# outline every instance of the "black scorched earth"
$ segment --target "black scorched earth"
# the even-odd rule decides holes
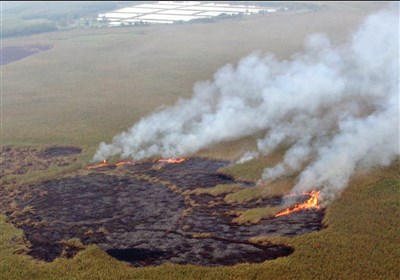
[[[23,230],[30,245],[30,255],[41,260],[51,261],[58,257],[72,257],[87,244],[95,244],[117,259],[129,262],[135,266],[157,265],[167,262],[182,264],[211,265],[230,265],[247,262],[257,263],[291,254],[293,249],[283,244],[257,244],[249,241],[251,237],[266,235],[275,235],[292,236],[322,229],[323,210],[307,210],[276,218],[272,217],[262,220],[256,224],[239,225],[233,222],[232,210],[244,210],[257,207],[276,206],[282,202],[281,196],[238,204],[227,204],[223,201],[224,196],[213,196],[206,194],[196,194],[191,191],[197,188],[207,188],[221,184],[238,183],[250,188],[254,185],[249,182],[237,182],[232,178],[216,171],[220,168],[226,166],[229,162],[199,158],[190,158],[178,164],[148,162],[132,165],[128,164],[119,166],[112,165],[77,173],[60,178],[41,182],[30,186],[12,196],[14,209],[7,212],[9,220]],[[38,158],[41,163],[51,161],[64,163],[74,159],[75,153],[79,153],[80,149],[51,148],[46,151],[32,150],[33,158]],[[7,164],[7,152],[3,149],[2,153]],[[14,151],[13,155],[18,152],[15,148],[7,148]]]

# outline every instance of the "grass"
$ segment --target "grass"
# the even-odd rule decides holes
[[[400,272],[395,260],[400,256],[400,250],[396,244],[399,244],[399,222],[397,218],[400,213],[400,205],[399,178],[395,179],[385,179],[369,184],[357,184],[348,188],[341,198],[335,201],[328,210],[325,220],[328,228],[320,232],[291,239],[278,239],[294,246],[296,250],[292,257],[302,261],[290,261],[290,270],[297,271],[299,278],[320,278],[322,271],[332,279],[397,279]],[[309,271],[302,271],[301,267],[310,267]],[[317,267],[323,263],[323,269]]]
[[[219,195],[233,192],[244,189],[244,187],[240,185],[236,184],[221,184],[211,188],[198,188],[191,191],[191,194],[199,195],[204,194],[208,194],[214,196],[219,196]]]
[[[230,204],[235,203],[241,203],[265,197],[281,196],[289,193],[295,182],[295,176],[266,184],[265,183],[259,184],[252,188],[247,188],[230,193],[224,197],[225,202]]]
[[[239,216],[235,218],[231,221],[234,223],[241,224],[254,224],[258,223],[261,219],[266,218],[268,218],[272,216],[278,212],[283,209],[280,205],[276,207],[262,207],[250,209],[244,211],[240,211],[236,214]]]
[[[48,33],[20,38],[10,38],[2,40],[3,47],[16,45],[37,44],[53,45],[52,49],[3,66],[2,103],[3,117],[2,144],[33,145],[53,144],[78,145],[85,148],[95,148],[101,140],[109,142],[114,135],[128,128],[141,118],[163,105],[172,105],[180,97],[187,98],[191,96],[193,84],[198,81],[210,79],[216,70],[227,63],[235,63],[242,57],[256,50],[276,53],[278,57],[286,58],[302,48],[304,37],[311,32],[324,32],[331,36],[334,41],[341,41],[348,33],[372,8],[366,4],[366,8],[357,10],[341,9],[333,4],[331,9],[325,9],[313,14],[256,16],[232,21],[223,21],[212,24],[197,24],[138,28],[75,30]],[[209,156],[236,157],[247,151],[247,143],[240,141],[226,145],[222,144],[203,152]],[[340,11],[343,20],[337,22],[337,16]],[[254,146],[254,141],[249,143]]]
[[[255,182],[261,178],[263,170],[267,167],[272,167],[282,159],[282,154],[286,147],[281,147],[275,151],[267,156],[260,156],[252,160],[239,164],[234,164],[220,170],[225,173],[230,175],[238,179],[253,181]]]
[[[105,11],[119,7],[116,3],[108,2],[99,2],[95,3],[85,2],[60,2],[55,4],[51,2],[41,2],[31,3],[27,1],[16,3],[12,3],[6,2],[2,3],[2,38],[17,36],[23,36],[52,31],[68,29],[76,27],[80,25],[84,26],[86,21],[94,22],[92,19],[97,17],[98,12]],[[84,17],[84,20],[79,20]]]
[[[325,32],[336,42],[341,41],[361,20],[365,15],[377,9],[377,3],[328,3],[321,11],[311,14],[261,16],[212,24],[199,24],[163,27],[149,27],[138,29],[77,30],[44,34],[21,38],[3,39],[3,47],[30,44],[52,44],[54,49],[2,66],[2,123],[1,140],[3,145],[45,146],[50,145],[76,145],[84,148],[84,154],[74,166],[37,171],[6,179],[25,186],[40,180],[67,175],[89,161],[100,141],[110,141],[113,136],[163,104],[172,104],[180,97],[190,97],[194,82],[211,78],[216,69],[228,62],[235,62],[243,56],[257,49],[276,53],[278,57],[287,58],[302,47],[303,37],[312,32]],[[292,255],[260,264],[242,264],[229,267],[206,267],[168,264],[137,269],[114,259],[94,245],[90,245],[71,259],[60,258],[51,263],[37,261],[24,254],[28,249],[23,232],[7,222],[4,215],[0,215],[0,280],[47,279],[169,279],[398,279],[400,274],[398,263],[400,238],[398,218],[400,214],[399,167],[395,164],[389,168],[377,169],[365,174],[356,174],[345,192],[328,207],[324,221],[326,228],[318,232],[291,238],[264,236],[254,238],[253,242],[279,242],[291,245],[295,250]],[[211,194],[226,194],[225,201],[235,203],[289,192],[295,177],[290,178],[244,190],[223,186],[207,191]],[[199,155],[237,160],[244,152],[255,148],[255,138],[251,137],[217,145],[200,152]],[[280,159],[281,151],[272,155],[223,170],[237,178],[258,181],[263,169]],[[241,213],[237,222],[255,222],[273,209],[255,208]]]
[[[33,34],[37,33],[48,32],[53,31],[57,29],[56,25],[50,21],[45,19],[23,20],[16,18],[11,17],[6,17],[2,19],[2,27],[3,25],[2,34],[2,39],[7,37],[16,36],[21,36]]]
[[[65,176],[73,171],[76,171],[81,168],[84,164],[89,161],[83,161],[85,156],[84,154],[79,162],[79,160],[67,166],[58,166],[53,164],[49,166],[49,168],[42,170],[31,170],[24,174],[13,174],[7,175],[1,178],[1,181],[5,191],[11,191],[16,188],[23,186],[28,186],[33,184],[37,182],[43,181],[45,179],[52,179],[57,178],[61,176]]]
[[[210,268],[187,265],[183,266],[167,264],[161,266],[133,269],[125,263],[116,261],[94,245],[89,246],[72,259],[58,259],[50,264],[34,260],[27,256],[14,253],[26,251],[22,232],[6,222],[4,215],[0,219],[0,248],[2,255],[0,262],[0,279],[159,279],[160,275],[165,279],[396,279],[400,272],[397,260],[400,256],[398,245],[400,241],[399,229],[400,199],[398,164],[386,169],[376,170],[370,174],[355,175],[348,189],[328,207],[324,222],[327,228],[320,231],[292,238],[274,237],[268,236],[253,238],[253,242],[267,242],[271,241],[289,244],[295,248],[295,252],[290,256],[259,264],[244,264],[227,267]]]

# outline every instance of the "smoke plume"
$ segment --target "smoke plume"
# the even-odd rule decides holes
[[[346,186],[355,169],[389,165],[399,154],[399,12],[396,6],[367,17],[365,21],[345,44],[334,46],[325,34],[316,34],[307,38],[303,52],[293,55],[290,60],[279,60],[272,54],[262,55],[256,52],[241,60],[236,67],[230,64],[223,67],[214,74],[213,81],[195,83],[193,98],[186,100],[181,99],[174,106],[145,117],[127,131],[115,136],[110,144],[101,143],[93,160],[102,160],[115,155],[138,160],[155,156],[172,157],[187,156],[215,143],[236,139],[265,131],[265,137],[257,141],[258,152],[247,153],[241,162],[259,155],[265,156],[283,143],[289,145],[282,161],[275,166],[264,170],[262,180],[267,182],[295,172],[299,173],[298,181],[294,188],[295,193],[319,187],[325,199],[329,199]]]

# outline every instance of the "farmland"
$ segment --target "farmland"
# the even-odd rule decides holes
[[[257,7],[257,6],[210,3],[194,2],[196,1],[178,2],[169,1],[167,2],[159,2],[155,4],[141,4],[134,6],[115,10],[107,13],[99,14],[98,20],[108,22],[109,26],[140,24],[170,24],[180,22],[185,22],[193,20],[208,19],[223,15],[246,15],[263,13],[276,12],[277,9]]]

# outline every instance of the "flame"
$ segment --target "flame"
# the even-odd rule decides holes
[[[187,158],[165,158],[167,159],[162,158],[157,161],[157,162],[174,163],[181,163],[187,160]],[[147,163],[147,161],[140,162],[128,161],[119,161],[114,164],[115,166],[126,165],[131,165]],[[90,165],[85,168],[89,169],[95,169],[107,166],[111,166],[110,165],[106,160],[103,160],[102,162],[96,165]]]
[[[275,216],[276,217],[278,217],[286,215],[305,209],[319,209],[320,207],[318,204],[318,198],[320,191],[316,191],[314,190],[310,192],[312,193],[304,193],[302,194],[307,194],[311,196],[307,201],[301,204],[295,205],[293,209],[288,208],[282,211],[278,212]]]
[[[102,160],[104,161],[99,164],[95,165],[91,165],[87,166],[87,169],[94,169],[106,166],[108,166],[108,164],[106,160]]]
[[[119,162],[115,163],[116,166],[125,165],[135,165],[135,162],[131,161],[117,161]]]
[[[186,158],[165,158],[167,159],[162,158],[157,161],[159,162],[174,163],[181,163],[187,160]]]

